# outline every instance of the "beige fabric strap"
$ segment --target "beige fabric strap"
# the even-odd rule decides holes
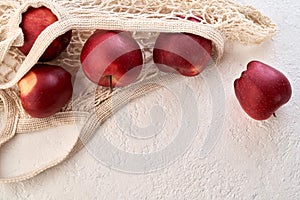
[[[60,112],[50,117],[46,118],[20,118],[18,121],[18,125],[16,131],[17,133],[21,134],[29,134],[32,132],[56,127],[61,125],[65,125],[78,123],[79,124],[83,124],[88,115],[88,112],[71,111],[69,112]]]
[[[5,90],[0,90],[0,98],[3,104],[5,116],[4,114],[4,125],[0,133],[0,147],[6,142],[12,138],[15,135],[18,121],[19,116],[19,112],[14,100],[12,99],[14,98],[18,98],[15,93],[10,90],[4,91]]]
[[[168,84],[172,82],[180,79],[180,75],[166,75],[161,77],[157,77],[131,86],[114,94],[114,96],[108,99],[96,107],[95,111],[88,115],[85,113],[80,114],[71,112],[66,114],[69,120],[65,121],[65,124],[69,124],[71,122],[80,123],[84,122],[84,126],[81,130],[76,142],[66,153],[59,157],[54,159],[50,162],[39,168],[29,172],[13,177],[8,177],[0,178],[0,182],[16,182],[25,180],[33,177],[50,168],[54,167],[68,158],[72,156],[80,150],[87,144],[101,124],[105,122],[112,114],[116,112],[124,106],[129,102],[141,97],[146,94],[153,91],[163,87]],[[38,127],[37,126],[33,127],[29,123],[24,126],[24,121],[23,124],[19,124],[22,128],[17,129],[24,133],[32,128],[36,130],[43,129],[43,123],[40,123]],[[61,124],[63,123],[63,120],[59,120],[59,118],[52,117],[44,120],[51,121],[52,125],[57,122]],[[16,130],[16,126],[13,126],[14,130],[8,129],[8,133],[12,133]],[[16,116],[9,115],[7,119],[10,121]],[[27,126],[30,129],[23,129]],[[45,126],[49,126],[48,122]],[[2,144],[7,141],[7,140],[2,142]],[[13,110],[14,106],[10,108]]]

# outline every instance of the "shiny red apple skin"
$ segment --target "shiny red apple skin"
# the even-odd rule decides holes
[[[20,94],[21,102],[24,109],[29,115],[35,118],[43,118],[48,117],[58,112],[72,97],[73,89],[71,78],[71,74],[61,67],[60,66],[41,64],[36,64],[18,83]]]
[[[265,120],[269,118],[275,111],[283,105],[287,103],[291,97],[292,93],[292,88],[290,83],[286,76],[282,73],[274,68],[266,64],[259,61],[250,61],[247,66],[247,70],[243,72],[240,78],[234,81],[234,87],[236,96],[241,106],[248,115],[254,119],[259,120]]]
[[[155,43],[153,54],[153,59],[157,66],[161,71],[175,73],[179,73],[185,76],[195,76],[199,74],[208,64],[211,57],[212,49],[212,42],[209,40],[200,36],[188,33],[160,33]],[[195,22],[200,22],[199,20],[193,17],[188,17],[187,20]],[[186,18],[182,15],[178,15],[179,18]]]
[[[83,46],[80,58],[83,70],[86,76],[93,82],[101,86],[108,87],[120,87],[125,86],[135,81],[139,75],[143,64],[143,55],[141,50],[138,44],[134,39],[129,32],[120,31],[104,30],[96,30],[89,38]],[[110,75],[112,79],[112,84],[110,84]]]
[[[22,16],[22,21],[20,25],[24,35],[24,42],[23,46],[19,47],[19,49],[24,55],[28,55],[29,52],[40,33],[50,25],[57,21],[58,19],[52,12],[51,10],[45,7],[41,7],[37,8],[30,7]],[[52,60],[57,57],[66,49],[69,44],[71,40],[72,34],[72,29],[64,34],[56,38],[49,46],[42,55],[39,60],[42,61],[48,61]]]
[[[168,72],[178,72],[185,76],[195,76],[199,74],[208,64],[211,57],[212,49],[212,43],[211,41],[200,36],[195,35],[187,33],[160,33],[156,41],[153,52],[153,59],[157,66],[161,71]]]

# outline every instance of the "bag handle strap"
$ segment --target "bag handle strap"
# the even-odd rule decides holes
[[[69,113],[66,117],[73,117],[74,122],[77,120],[85,121],[80,133],[77,137],[76,141],[69,150],[59,157],[44,165],[34,170],[12,177],[0,177],[0,182],[17,182],[29,179],[59,164],[65,160],[71,157],[75,154],[85,146],[93,136],[98,128],[114,113],[123,107],[128,103],[135,99],[139,98],[146,94],[163,87],[171,82],[179,79],[181,76],[173,74],[168,74],[163,76],[155,78],[134,84],[125,89],[120,90],[104,101],[98,106],[93,110],[95,111],[86,116],[86,113],[82,113],[74,118],[74,113]],[[16,120],[14,125],[7,132],[12,133],[10,138],[12,137],[17,129],[16,125],[19,120]],[[0,96],[3,92],[3,90],[0,90]],[[8,109],[12,110],[14,108],[13,106]],[[14,118],[18,119],[18,115]],[[22,129],[18,129],[21,131],[22,133]],[[10,115],[11,117],[14,115]]]
[[[15,135],[17,127],[19,116],[19,112],[14,100],[13,99],[13,98],[17,98],[17,95],[15,93],[8,89],[9,90],[0,90],[0,98],[3,104],[4,110],[4,125],[0,133],[0,147],[5,143],[8,141]]]

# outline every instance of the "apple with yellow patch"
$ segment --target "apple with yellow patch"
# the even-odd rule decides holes
[[[72,95],[73,89],[71,78],[71,74],[61,67],[60,66],[41,64],[36,64],[18,83],[20,94],[21,102],[24,109],[30,116],[37,118],[41,118],[48,117],[60,111],[63,106],[69,101]]]

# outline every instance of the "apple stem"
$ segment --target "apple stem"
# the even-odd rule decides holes
[[[276,119],[277,118],[276,113],[273,113],[273,115]]]
[[[114,92],[113,91],[113,86],[112,79],[112,75],[109,75],[110,87],[110,93]]]

